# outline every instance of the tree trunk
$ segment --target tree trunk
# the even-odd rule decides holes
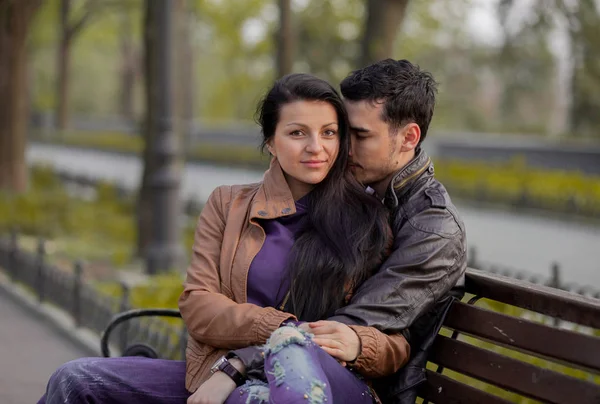
[[[193,131],[194,112],[196,87],[195,72],[195,58],[194,47],[192,41],[192,29],[195,17],[188,12],[185,12],[183,17],[185,18],[185,25],[184,36],[182,41],[183,45],[183,70],[182,74],[183,80],[182,94],[183,106],[181,106],[181,111],[183,123],[183,134],[185,141],[181,144],[186,144],[191,146]]]
[[[151,152],[151,148],[154,143],[157,115],[155,109],[155,102],[153,101],[156,96],[158,77],[158,72],[154,62],[157,44],[156,28],[157,20],[157,2],[150,0],[145,1],[145,12],[143,28],[144,36],[144,92],[144,109],[143,134],[144,138],[143,169],[141,184],[138,195],[138,215],[137,256],[143,257],[146,249],[150,243],[153,232],[152,224],[153,220],[152,203],[148,181],[150,175],[154,170],[153,154]]]
[[[136,50],[133,41],[133,36],[130,10],[123,11],[121,22],[120,48],[121,52],[121,68],[119,112],[121,116],[129,121],[135,120],[134,113],[134,95],[138,64],[138,59]]]
[[[600,50],[600,15],[593,0],[580,0],[578,8],[572,16],[572,25],[570,31],[570,36],[572,55],[571,90],[572,98],[569,114],[570,128],[572,133],[577,136],[584,136],[597,135],[600,130],[600,118],[597,112],[600,107],[600,68],[597,62],[597,55]]]
[[[0,0],[0,94],[4,95],[0,99],[0,189],[16,192],[24,192],[27,186],[27,171],[25,157],[28,118],[27,99],[27,63],[26,40],[30,25],[31,19],[41,4],[41,0],[22,0],[18,2],[9,0]]]
[[[57,65],[57,83],[56,104],[55,125],[58,130],[67,130],[69,118],[68,103],[69,90],[71,43],[71,38],[69,26],[69,16],[71,4],[71,0],[61,0],[60,9],[60,34]]]
[[[69,124],[68,98],[69,94],[70,60],[71,48],[70,41],[64,38],[59,41],[58,64],[57,93],[56,128],[59,130],[64,130],[68,128]]]
[[[392,57],[394,41],[405,16],[407,7],[409,0],[367,0],[366,22],[361,47],[361,54],[358,67],[364,67],[383,59]]]
[[[279,20],[280,24],[277,39],[277,79],[292,72],[294,59],[295,44],[292,26],[291,4],[291,0],[279,0]]]
[[[181,166],[179,141],[176,130],[181,127],[174,121],[173,116],[180,116],[176,110],[177,106],[173,101],[174,79],[172,57],[175,46],[173,39],[175,2],[165,1],[146,0],[147,22],[145,26],[147,79],[146,80],[146,141],[144,153],[144,169],[142,186],[140,192],[140,241],[138,250],[146,259],[146,273],[153,274],[178,267],[183,256],[179,238],[181,206],[179,200],[179,193],[181,178]]]
[[[174,107],[173,111],[174,115],[174,130],[180,137],[180,143],[186,148],[192,147],[192,139],[194,112],[194,102],[196,86],[195,73],[195,58],[194,49],[192,41],[193,31],[193,27],[196,20],[196,11],[187,0],[178,0],[174,2],[175,26],[174,48],[175,53],[175,57],[173,65],[175,69],[174,80]]]

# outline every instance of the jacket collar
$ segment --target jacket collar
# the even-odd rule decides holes
[[[280,165],[276,158],[272,158],[269,169],[265,173],[262,181],[253,199],[250,210],[250,219],[272,219],[293,214],[296,212],[295,202]]]
[[[432,175],[434,172],[434,168],[430,158],[423,149],[420,149],[412,160],[405,166],[399,170],[393,178],[386,192],[384,200],[385,205],[391,208],[396,208],[398,205],[398,197],[406,191],[421,175],[427,171]]]

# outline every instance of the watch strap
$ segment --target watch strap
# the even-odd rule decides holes
[[[243,385],[246,380],[245,376],[240,372],[228,361],[224,361],[219,367],[219,371],[221,371],[230,377],[235,383],[238,387]]]

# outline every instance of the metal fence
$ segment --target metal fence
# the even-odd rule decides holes
[[[85,281],[83,264],[76,261],[70,271],[49,264],[46,259],[45,242],[40,238],[36,253],[24,251],[19,247],[18,236],[14,231],[9,237],[0,239],[0,265],[9,275],[12,281],[22,285],[34,293],[40,303],[49,303],[70,314],[76,327],[87,328],[101,335],[115,314],[132,309],[129,299],[129,287],[122,283],[122,297],[118,298],[103,294]],[[129,347],[138,343],[150,344],[162,359],[184,359],[187,333],[181,320],[174,324],[155,317],[133,319],[117,327],[112,335],[113,339],[110,344],[122,352]]]

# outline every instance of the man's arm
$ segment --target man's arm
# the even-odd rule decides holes
[[[459,224],[451,213],[446,209],[428,208],[401,224],[396,230],[393,252],[376,273],[361,285],[353,296],[349,304],[339,310],[329,320],[350,324],[374,327],[387,333],[403,332],[420,316],[429,310],[437,300],[451,290],[463,276],[466,269],[466,240],[463,226]]]

